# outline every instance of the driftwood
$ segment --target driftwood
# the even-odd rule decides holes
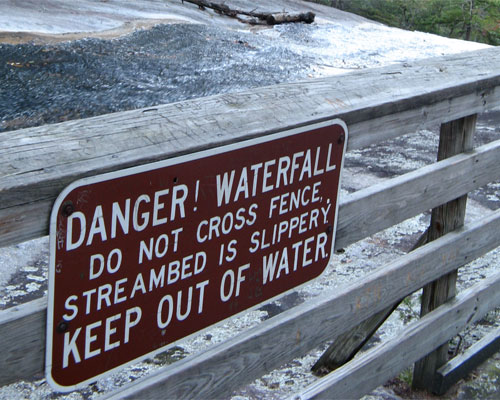
[[[248,11],[231,8],[227,5],[203,0],[182,0],[183,4],[185,2],[197,5],[200,9],[204,9],[208,8],[213,10],[219,14],[238,19],[239,21],[253,25],[274,25],[278,24],[299,22],[310,23],[314,22],[315,16],[313,12],[300,13],[296,14],[291,14],[284,12],[262,12]]]

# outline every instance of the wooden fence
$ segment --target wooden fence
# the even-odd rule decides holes
[[[5,246],[47,234],[51,207],[58,193],[75,179],[133,166],[335,118],[344,119],[349,129],[348,151],[357,149],[437,124],[444,124],[500,106],[500,48],[489,49],[351,73],[347,75],[261,88],[240,93],[222,95],[0,134],[0,245]],[[352,329],[368,318],[419,289],[500,245],[500,214],[498,210],[471,224],[449,233],[415,250],[333,294],[323,295],[274,317],[226,342],[167,366],[111,394],[107,398],[225,398],[238,388]],[[500,178],[500,139],[343,197],[340,204],[336,248],[342,248],[407,219],[465,195],[475,189]],[[486,278],[478,285],[464,292],[410,326],[401,336],[367,352],[322,379],[298,396],[302,398],[354,398],[365,394],[447,341],[464,327],[500,304],[500,278],[498,274]],[[44,368],[46,299],[41,299],[0,311],[0,384],[4,385],[42,372]]]

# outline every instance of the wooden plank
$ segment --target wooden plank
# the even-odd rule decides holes
[[[435,383],[432,392],[438,395],[444,395],[448,389],[461,379],[465,377],[477,367],[500,350],[500,327],[498,327],[469,348],[464,353],[457,356],[441,367],[437,372],[437,376],[434,381]]]
[[[65,186],[78,178],[125,168],[271,133],[337,117],[345,120],[350,130],[349,149],[358,148],[473,112],[481,112],[500,105],[500,49],[492,48],[474,52],[418,61],[409,66],[393,66],[356,72],[346,75],[255,89],[239,93],[227,94],[80,120],[4,133],[0,150],[0,188],[2,192],[0,234],[7,233],[0,243],[4,245],[36,237],[42,232],[47,232],[48,226],[41,221],[48,221],[50,205]],[[7,218],[12,214],[22,215],[25,208],[32,213],[37,205],[36,215],[42,216],[41,220],[26,220]]]
[[[442,187],[451,188],[460,188],[466,170],[470,170],[473,164],[479,167],[473,171],[482,171],[477,175],[473,175],[470,179],[474,178],[479,187],[483,181],[488,182],[492,180],[490,173],[495,173],[497,178],[499,165],[497,161],[500,157],[500,140],[477,149],[469,155],[460,155],[422,169],[426,172],[420,176],[417,171],[407,174],[409,178],[399,177],[377,186],[376,191],[371,188],[355,193],[348,207],[342,206],[339,212],[339,225],[345,225],[341,234],[337,233],[343,247],[353,238],[360,238],[356,230],[361,230],[368,235],[372,233],[365,223],[364,207],[369,204],[376,213],[388,206],[392,207],[394,213],[400,213],[402,219],[407,218],[405,208],[413,206],[407,200],[409,188],[421,187],[416,184],[420,182],[433,185],[441,179],[447,183]],[[19,328],[15,320],[9,322],[6,333],[0,335],[0,348],[10,348],[13,355],[19,358],[19,362],[29,364],[43,355],[45,344],[41,338],[26,337],[26,332]],[[33,306],[33,318],[40,323],[31,328],[40,332],[45,332],[45,319],[39,316],[46,311],[37,306]],[[24,367],[4,369],[9,364],[2,354],[0,358],[0,370],[4,370],[10,374],[18,371],[24,371]],[[382,229],[395,223],[394,220],[387,221],[377,219],[374,224]],[[28,354],[24,352],[25,343],[36,343],[37,348]],[[13,347],[12,342],[2,342],[2,338],[8,337],[17,338],[19,344]],[[416,198],[416,202],[421,202],[425,209],[430,208],[424,199]],[[441,199],[438,195],[434,200],[438,205]],[[0,379],[0,385],[11,381]],[[457,173],[456,182],[450,177]],[[325,338],[325,341],[331,340],[334,336]],[[427,175],[428,169],[432,169],[431,174]],[[389,206],[388,199],[394,200]],[[398,208],[391,204],[399,204]],[[349,239],[342,239],[344,235]],[[401,298],[408,294],[403,293]],[[43,298],[42,304],[47,301]]]
[[[469,324],[478,320],[487,312],[500,304],[500,274],[496,274],[462,293],[457,298],[433,311],[418,321],[406,327],[403,333],[397,337],[361,355],[342,367],[311,385],[299,395],[293,397],[297,400],[316,399],[335,399],[358,398],[395,376],[400,371],[410,365],[424,354],[434,349],[437,343],[441,343],[448,340]]]
[[[443,160],[463,152],[472,151],[477,115],[473,115],[468,117],[446,123],[441,125],[438,155],[438,160]],[[432,241],[450,232],[463,226],[465,218],[467,194],[455,199],[432,210],[430,226],[427,231],[427,241]],[[458,271],[454,271],[424,287],[421,302],[421,317],[455,296]],[[444,343],[437,349],[415,364],[412,386],[416,389],[432,390],[437,369],[448,361],[448,344]]]
[[[462,195],[500,178],[500,141],[496,141],[489,144],[479,147],[472,151],[433,164],[370,187],[358,191],[344,197],[340,205],[335,245],[337,249],[345,247],[355,242]]]
[[[35,374],[43,372],[45,363],[45,342],[46,312],[47,302],[45,297],[25,304],[0,311],[0,347],[2,351],[0,359],[0,385],[7,384],[22,378],[31,377]]]
[[[371,273],[359,282],[291,309],[238,336],[199,355],[191,356],[171,366],[163,368],[132,385],[128,385],[104,398],[111,399],[136,398],[155,399],[161,396],[168,398],[218,398],[226,396],[237,388],[290,361],[305,354],[322,343],[350,329],[374,313],[421,287],[422,283],[434,280],[437,274],[454,270],[488,249],[487,242],[494,247],[500,243],[497,230],[500,219],[500,212],[496,212],[486,219],[474,225],[471,230],[452,233],[408,254],[386,267]],[[439,259],[445,270],[436,271],[435,261]]]
[[[433,164],[343,197],[340,204],[335,249],[342,248],[402,221],[500,178],[500,165],[497,161],[500,157],[500,140],[480,147],[466,155],[460,155],[439,163]],[[15,243],[23,238],[48,234],[48,223],[52,202],[46,201],[0,210],[0,245]],[[426,192],[426,197],[420,194]]]
[[[392,313],[396,309],[400,302],[399,301],[395,304],[375,314],[359,324],[352,329],[338,336],[310,369],[315,375],[322,376],[340,367],[352,359],[364,346],[383,323]]]
[[[320,376],[330,372],[340,367],[352,359],[359,352],[375,333],[379,328],[396,309],[401,304],[402,299],[370,317],[351,330],[339,335],[321,356],[311,368],[312,372]],[[410,251],[413,251],[427,243],[427,232],[424,232]]]
[[[40,237],[49,234],[49,227],[50,215],[53,203],[53,199],[46,200],[3,209],[0,208],[0,248],[7,245],[16,244],[23,241]]]

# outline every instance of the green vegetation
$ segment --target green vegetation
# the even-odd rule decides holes
[[[405,383],[410,387],[412,386],[413,378],[413,368],[408,368],[404,370],[398,376],[401,381]]]
[[[419,318],[420,315],[419,312],[421,300],[421,296],[411,295],[404,299],[400,304],[397,309],[400,319],[406,324],[414,320]]]
[[[316,2],[333,6],[346,11],[351,12],[388,25],[410,30],[415,30],[432,33],[448,37],[474,41],[496,45],[500,45],[500,0],[316,0]]]

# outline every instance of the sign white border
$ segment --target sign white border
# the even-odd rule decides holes
[[[204,158],[263,143],[334,125],[340,125],[343,129],[345,134],[344,147],[342,154],[334,219],[334,228],[332,234],[332,247],[330,251],[330,258],[327,264],[330,263],[333,255],[337,225],[340,189],[345,153],[347,148],[348,136],[347,126],[341,119],[333,119],[279,132],[209,149],[138,166],[128,168],[77,180],[73,182],[60,193],[53,206],[50,219],[49,247],[50,245],[48,279],[48,296],[46,340],[45,375],[48,383],[56,390],[62,392],[70,392],[84,387],[100,378],[107,376],[130,365],[155,356],[182,341],[200,334],[221,324],[227,320],[260,307],[264,304],[272,301],[315,281],[319,276],[300,285],[233,315],[210,326],[169,344],[75,385],[69,386],[61,386],[52,379],[52,340],[54,329],[53,321],[54,313],[55,267],[57,220],[59,210],[66,196],[76,188],[87,185],[132,175]]]

